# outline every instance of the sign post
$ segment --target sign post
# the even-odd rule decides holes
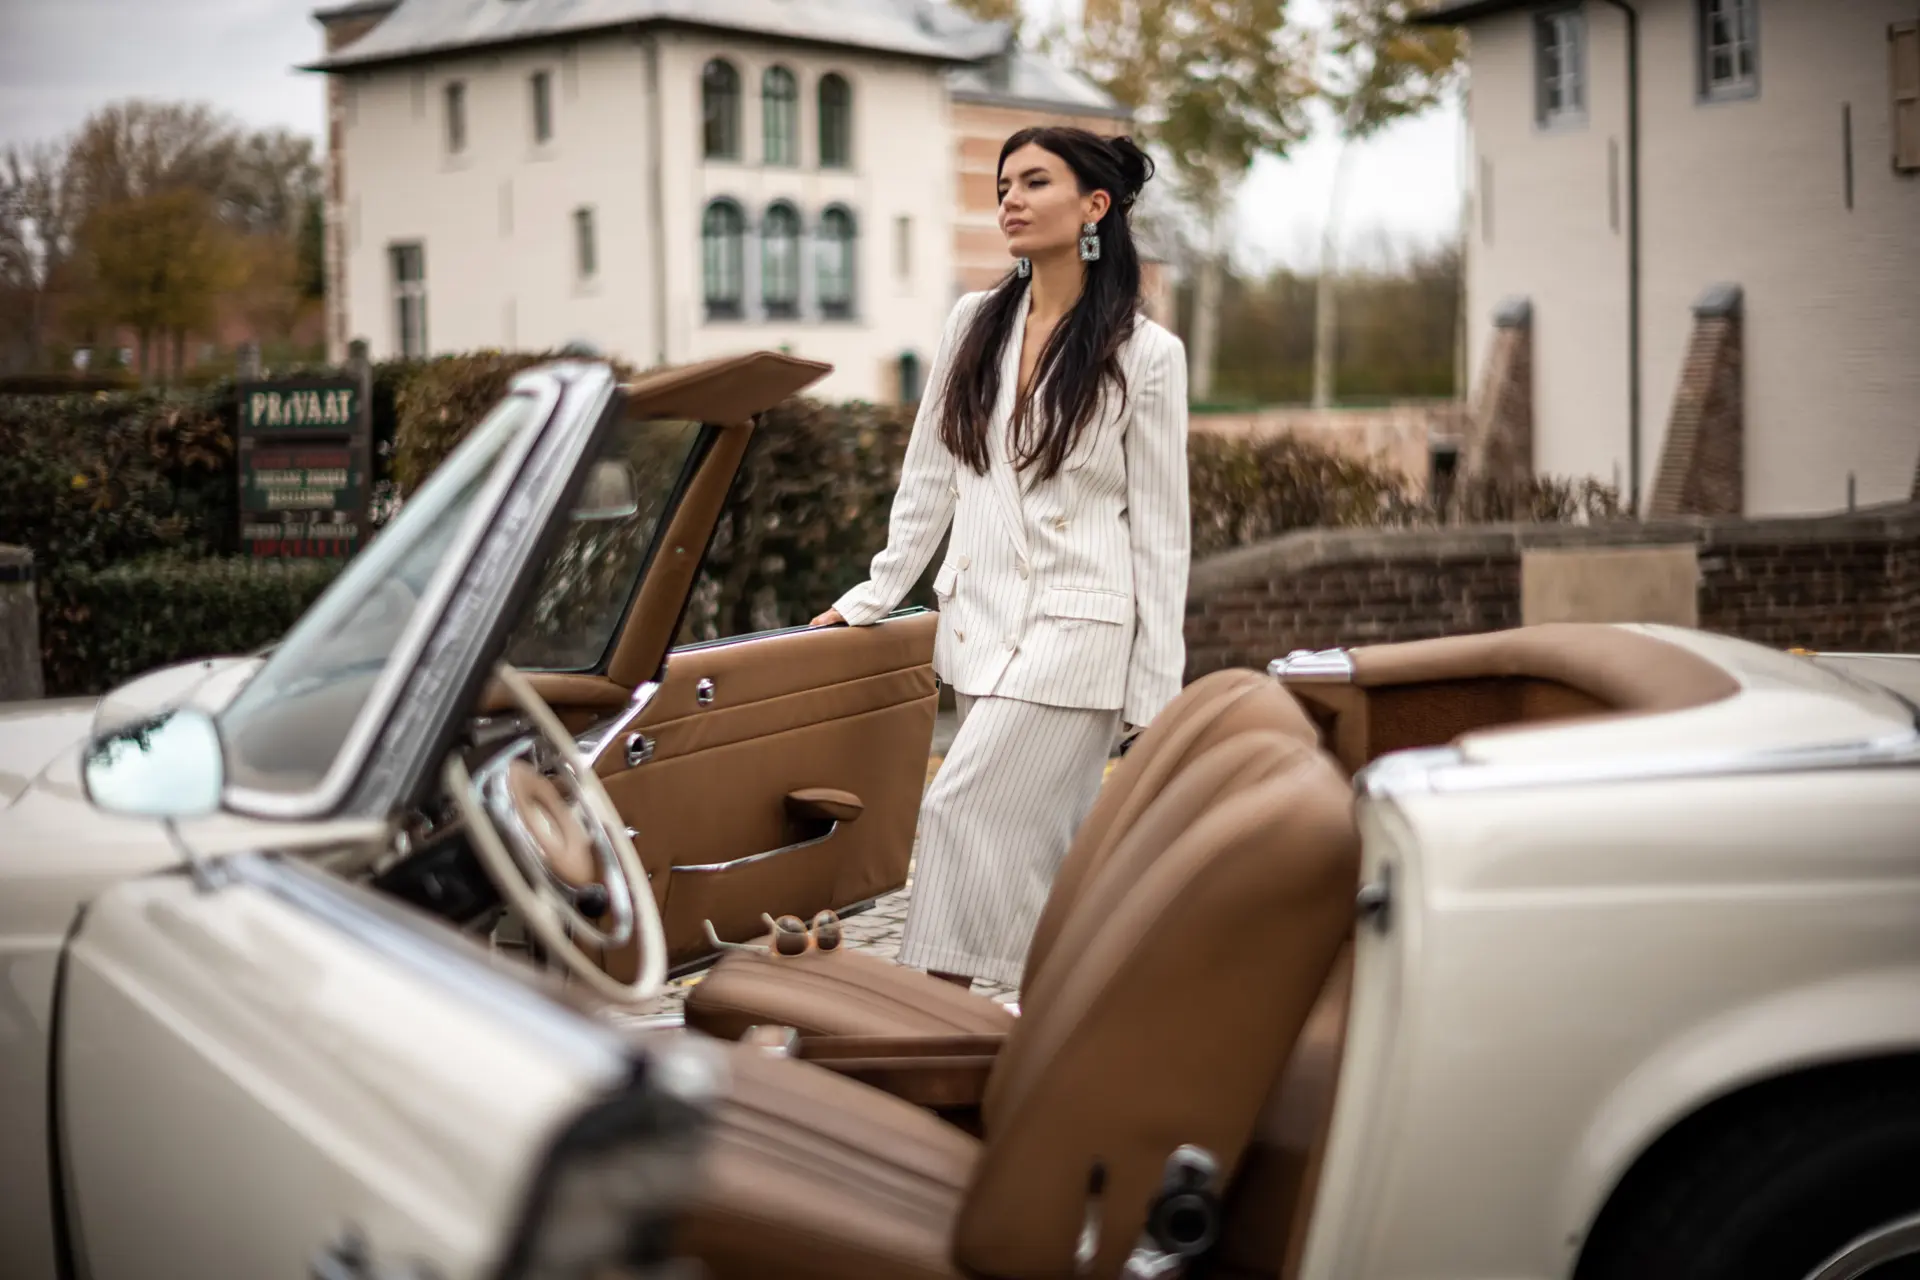
[[[238,459],[239,465],[241,542],[254,558],[346,558],[357,552],[367,535],[371,464],[369,405],[363,381],[350,375],[243,383],[239,386]]]

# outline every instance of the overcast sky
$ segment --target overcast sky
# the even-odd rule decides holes
[[[291,69],[320,53],[319,28],[309,19],[314,0],[0,0],[0,145],[54,138],[75,128],[94,107],[127,96],[206,100],[254,127],[281,125],[320,137],[324,118],[320,78]],[[1459,219],[1461,124],[1457,109],[1450,107],[1387,131],[1359,151],[1352,169],[1346,239],[1361,256],[1367,244],[1381,239],[1430,242],[1451,234]],[[1311,263],[1316,251],[1338,148],[1323,135],[1301,147],[1285,161],[1262,159],[1242,193],[1239,222],[1241,255],[1249,266]],[[1072,0],[1024,0],[1042,23]],[[1321,0],[1292,0],[1303,20],[1318,20]]]

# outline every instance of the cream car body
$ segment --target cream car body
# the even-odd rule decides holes
[[[1325,1167],[1302,1276],[1555,1279],[1572,1275],[1594,1223],[1636,1163],[1687,1118],[1749,1087],[1868,1058],[1920,1053],[1920,747],[1913,705],[1895,691],[1920,689],[1920,660],[1868,656],[1810,660],[1695,631],[1644,628],[1713,662],[1740,684],[1733,698],[1681,711],[1469,734],[1452,746],[1384,756],[1356,780],[1367,880],[1391,886],[1389,909],[1359,929],[1348,1041]]]

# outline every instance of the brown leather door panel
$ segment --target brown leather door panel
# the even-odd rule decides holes
[[[705,954],[704,919],[727,941],[744,941],[762,934],[761,913],[807,916],[823,908],[844,908],[905,884],[937,706],[937,687],[931,664],[937,616],[925,613],[901,616],[872,627],[785,631],[674,651],[661,689],[635,726],[652,744],[651,759],[634,767],[601,765],[607,789],[635,836],[661,902],[671,962],[679,965]],[[816,787],[848,792],[864,805],[858,819],[833,829],[801,825],[789,814],[788,795]],[[608,968],[617,974],[631,965],[631,957],[614,956]]]

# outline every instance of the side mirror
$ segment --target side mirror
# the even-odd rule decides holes
[[[121,816],[174,818],[197,816],[217,811],[224,783],[224,763],[218,728],[211,716],[196,708],[182,708],[111,730],[95,738],[85,751],[82,763],[83,782],[89,799],[101,810]]]
[[[630,464],[623,460],[605,459],[594,462],[583,491],[570,514],[575,522],[615,522],[631,518],[638,513],[639,503],[636,481]]]

